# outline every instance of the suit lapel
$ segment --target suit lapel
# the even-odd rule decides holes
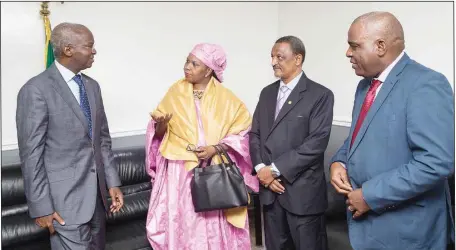
[[[268,131],[271,131],[272,126],[274,122],[275,110],[275,109],[277,102],[277,96],[279,89],[280,81],[278,81],[274,83],[274,87],[269,90],[266,97],[267,102],[266,107],[267,121],[267,125]]]
[[[97,109],[96,106],[95,90],[93,87],[96,85],[93,83],[89,83],[88,77],[83,74],[84,83],[90,107],[92,124],[92,136],[94,133],[95,124],[96,114]]]
[[[64,80],[62,76],[55,65],[56,64],[52,64],[48,69],[50,73],[52,79],[54,80],[54,84],[52,85],[54,88],[73,111],[76,116],[82,123],[86,131],[87,133],[88,131],[88,122],[84,115],[84,114],[79,104],[70,89],[68,85]]]
[[[273,123],[268,136],[270,135],[277,126],[283,119],[296,105],[302,98],[303,94],[302,94],[306,89],[306,80],[307,78],[304,73],[303,73],[298,83],[290,94],[287,99],[284,103],[276,118]],[[277,99],[277,95],[274,97],[276,100],[275,102],[270,101],[275,104],[273,108],[272,115],[272,119],[274,119],[276,103],[277,103]],[[279,85],[278,84],[277,89],[276,93],[278,91]]]
[[[386,99],[395,85],[399,80],[400,73],[401,73],[406,65],[410,60],[408,56],[405,54],[394,67],[382,85],[380,90],[368,112],[362,124],[354,142],[349,152],[348,158],[350,158],[364,136],[370,124],[375,116],[377,112],[383,104]],[[357,119],[354,123],[356,124]]]
[[[356,126],[356,121],[358,120],[364,99],[367,94],[368,89],[370,85],[370,80],[368,79],[363,79],[361,83],[360,84],[364,85],[360,91],[359,96],[362,97],[355,100],[353,112],[353,118],[352,125],[350,129],[348,141],[351,142],[355,126]],[[349,150],[351,149],[350,147]]]

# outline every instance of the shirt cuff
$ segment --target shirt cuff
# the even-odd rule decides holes
[[[255,167],[255,171],[258,173],[262,168],[266,167],[266,165],[262,163],[261,163],[256,166]]]
[[[344,163],[340,162],[339,163],[346,169],[346,165]]]
[[[273,173],[276,177],[279,177],[281,174],[277,167],[276,167],[274,163],[271,164],[271,169]]]

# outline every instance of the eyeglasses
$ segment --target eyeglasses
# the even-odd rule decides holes
[[[196,145],[192,144],[188,144],[187,148],[185,149],[190,152],[194,152],[198,150],[197,149]]]

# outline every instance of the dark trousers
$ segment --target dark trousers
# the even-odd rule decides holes
[[[324,214],[310,215],[301,216],[290,213],[281,206],[277,199],[273,204],[269,205],[263,207],[264,217],[265,243],[267,250],[327,250],[327,240],[325,220]]]

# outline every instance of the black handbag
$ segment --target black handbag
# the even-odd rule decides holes
[[[191,182],[191,191],[195,212],[200,212],[225,209],[246,206],[248,205],[248,194],[244,179],[239,169],[231,159],[223,148],[219,146],[215,146],[217,153],[221,160],[220,164],[207,166],[203,168],[202,165],[205,161],[200,161],[198,166],[193,169],[193,176]],[[226,163],[222,156],[225,156],[227,161]],[[210,159],[206,162],[211,163],[211,159]]]

